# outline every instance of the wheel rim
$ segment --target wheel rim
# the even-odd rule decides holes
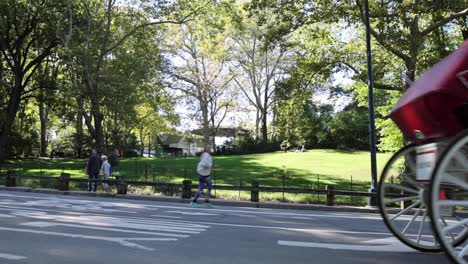
[[[432,177],[430,206],[430,213],[433,219],[443,219],[446,221],[435,221],[432,223],[435,234],[448,256],[456,263],[468,263],[468,244],[466,240],[468,233],[468,149],[468,132],[453,141],[441,156],[437,164]],[[445,215],[450,215],[450,217],[445,217]]]
[[[416,181],[416,145],[410,145],[396,152],[386,165],[382,173],[379,186],[379,205],[380,211],[385,223],[391,232],[401,241],[407,245],[420,251],[433,252],[440,252],[441,248],[431,228],[430,219],[428,214],[427,205],[428,196],[426,195],[429,187],[427,183],[421,183]]]

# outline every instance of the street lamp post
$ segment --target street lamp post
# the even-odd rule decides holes
[[[369,7],[368,0],[364,0],[365,4],[365,13],[366,35],[367,60],[368,72],[368,94],[369,116],[370,145],[371,161],[371,186],[369,192],[373,193],[377,193],[377,180],[376,157],[376,144],[375,125],[374,108],[373,79],[372,64],[371,41],[370,30]],[[377,206],[377,198],[375,194],[369,198],[368,203],[369,206]]]

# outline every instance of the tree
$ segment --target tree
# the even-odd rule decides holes
[[[99,152],[103,151],[105,144],[103,121],[104,117],[102,110],[101,100],[104,92],[102,75],[104,67],[108,60],[112,58],[113,52],[133,35],[137,32],[147,27],[168,24],[182,24],[186,22],[190,19],[209,2],[203,2],[199,5],[195,6],[185,3],[189,9],[185,10],[172,9],[174,15],[176,16],[172,18],[167,15],[170,8],[175,8],[179,3],[184,6],[184,1],[179,1],[173,6],[168,6],[163,2],[155,4],[156,6],[147,5],[143,2],[142,9],[147,13],[142,13],[136,8],[129,6],[117,6],[115,0],[106,0],[103,6],[100,1],[86,1],[77,3],[75,7],[81,12],[80,17],[82,20],[75,24],[79,27],[73,29],[73,35],[71,39],[73,43],[74,54],[82,72],[83,80],[82,93],[89,103],[90,111],[82,114],[89,132],[93,137],[95,141],[95,146]]]
[[[57,86],[56,80],[58,75],[59,67],[57,59],[53,60],[51,58],[45,62],[44,66],[40,66],[37,72],[36,80],[36,84],[38,87],[36,99],[38,106],[39,111],[40,127],[40,156],[43,157],[47,156],[47,151],[48,141],[47,134],[50,116],[51,111],[55,104],[55,94],[54,94],[57,90]]]
[[[290,67],[291,62],[289,58],[290,46],[287,45],[287,38],[285,37],[279,41],[274,42],[266,37],[268,27],[276,22],[276,18],[270,10],[266,9],[264,13],[249,17],[244,13],[240,18],[237,24],[237,31],[233,37],[235,45],[231,52],[234,61],[232,70],[235,72],[235,82],[249,102],[256,110],[256,115],[255,134],[257,139],[260,138],[259,134],[259,129],[261,129],[261,138],[264,144],[268,142],[268,116],[275,102],[275,82],[285,78],[286,69]]]
[[[210,19],[206,16],[201,16],[192,23],[187,24],[180,27],[180,34],[173,41],[174,48],[172,54],[176,61],[180,61],[179,65],[174,65],[173,70],[170,74],[176,81],[172,84],[168,84],[170,88],[181,91],[188,101],[193,101],[193,110],[202,127],[202,133],[205,145],[210,145],[215,150],[215,144],[214,139],[221,124],[224,120],[228,111],[233,105],[234,94],[231,84],[233,77],[227,69],[227,55],[225,43],[227,42],[226,29],[229,22],[221,13],[223,6],[217,5],[205,10],[206,14],[211,13]]]
[[[468,15],[468,8],[466,8],[466,1],[460,0],[438,0],[436,1],[429,1],[422,3],[418,1],[388,1],[386,2],[376,1],[370,4],[372,6],[370,14],[373,24],[370,28],[370,32],[377,42],[386,50],[404,62],[406,69],[406,74],[411,80],[415,80],[417,75],[422,73],[424,69],[432,65],[419,65],[419,57],[426,42],[432,33],[443,32],[445,26],[460,18],[463,19]],[[399,87],[382,85],[377,82],[375,86],[377,89],[396,90],[406,91],[407,86],[403,85]],[[364,15],[363,4],[361,0],[355,0],[355,3],[359,9],[358,17],[364,22]],[[438,42],[444,48],[453,49],[448,41],[444,43]],[[425,55],[438,57],[436,60],[447,54],[426,54]],[[352,13],[350,17],[356,17]]]
[[[334,115],[330,123],[330,133],[336,148],[341,149],[352,149],[367,150],[369,145],[368,120],[368,112],[366,108],[358,107],[356,103],[352,103],[342,111]]]
[[[30,82],[33,76],[39,67],[60,43],[59,39],[57,35],[68,22],[62,15],[64,8],[62,1],[23,1],[5,0],[0,3],[0,50],[1,54],[0,71],[0,88],[3,95],[0,102],[0,163],[6,158],[6,148],[9,143],[10,133],[20,106],[22,102],[32,94],[37,87],[31,87]]]

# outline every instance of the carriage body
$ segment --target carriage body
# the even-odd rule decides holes
[[[422,143],[436,139],[450,137],[454,136],[468,127],[468,42],[465,42],[460,49],[457,50],[428,70],[422,77],[411,85],[393,109],[389,116],[399,128],[403,134],[406,140],[417,143]]]

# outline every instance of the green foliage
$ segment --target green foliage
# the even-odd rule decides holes
[[[225,89],[189,90],[203,100],[188,100],[190,115],[203,119],[207,136],[215,133],[226,109],[230,111],[235,104],[240,109],[247,94],[257,94],[248,98],[258,113],[256,123],[256,137],[262,125],[265,142],[259,144],[250,136],[240,138],[227,148],[234,153],[251,153],[277,149],[280,141],[286,140],[293,146],[367,149],[367,101],[368,97],[365,34],[362,16],[363,0],[279,1],[258,0],[242,1],[179,0],[175,1],[130,0],[112,6],[113,1],[5,0],[0,2],[0,145],[0,161],[5,153],[15,156],[36,156],[41,132],[41,118],[52,148],[68,153],[81,152],[86,153],[99,138],[96,129],[102,127],[104,149],[108,152],[118,148],[131,155],[148,144],[155,145],[156,134],[175,133],[179,120],[174,111],[177,95],[167,87],[178,85],[166,75],[175,72],[174,56],[186,51],[197,56],[180,74],[191,71],[191,84],[200,87],[229,87]],[[370,5],[376,120],[379,150],[394,151],[402,147],[404,141],[398,129],[387,116],[407,87],[401,77],[406,72],[413,80],[456,48],[468,35],[466,0],[403,1],[397,0],[382,1],[369,0]],[[335,115],[333,102],[341,96],[352,96],[352,104]],[[322,105],[310,99],[320,94],[331,94],[328,102]],[[147,24],[150,22],[172,20],[175,26]],[[339,81],[343,78],[353,80],[347,89]],[[49,109],[39,117],[39,106]],[[262,116],[274,118],[270,124]],[[49,139],[57,131],[57,139]],[[189,86],[178,86],[182,91]]]
[[[335,144],[335,148],[340,149],[353,149],[364,150],[369,148],[369,137],[368,112],[366,108],[358,107],[352,105],[333,116],[333,118],[330,123],[330,132]]]

